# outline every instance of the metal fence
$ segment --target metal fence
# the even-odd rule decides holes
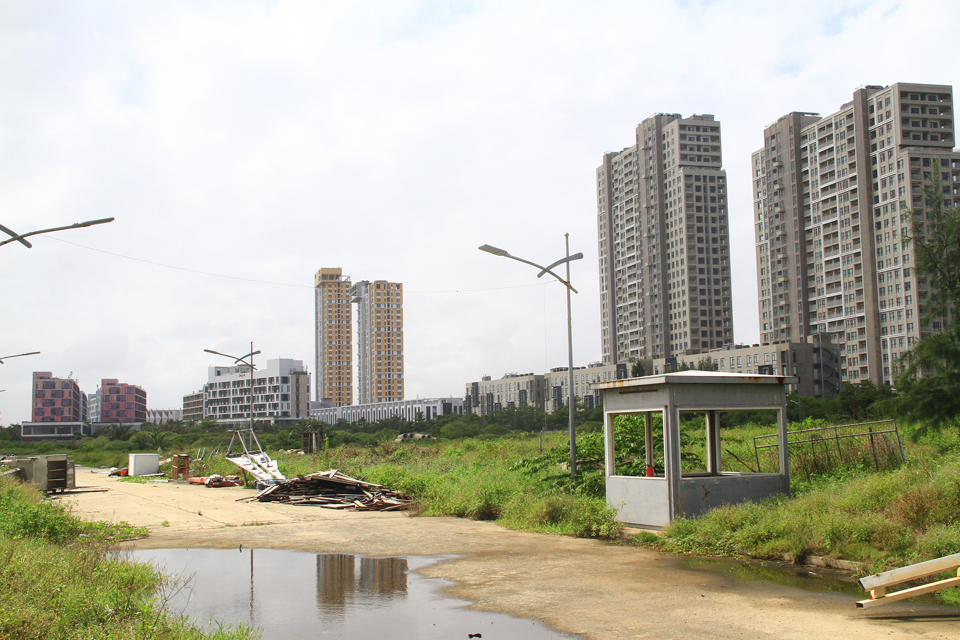
[[[895,420],[880,421],[811,428],[788,432],[788,445],[791,462],[791,473],[799,473],[808,477],[842,466],[871,464],[877,470],[897,465],[904,460],[903,448]],[[766,444],[767,439],[776,439],[776,433],[753,437],[758,472],[762,470],[761,451],[778,448],[778,443]]]

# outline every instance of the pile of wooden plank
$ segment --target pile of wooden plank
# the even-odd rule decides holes
[[[336,468],[328,471],[299,476],[291,479],[279,480],[256,495],[245,499],[266,502],[279,502],[296,505],[312,505],[335,509],[348,509],[360,511],[386,511],[409,509],[411,501],[402,494],[385,488],[381,485],[361,481],[342,474]]]

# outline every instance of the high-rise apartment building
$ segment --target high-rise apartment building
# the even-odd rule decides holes
[[[358,396],[360,405],[404,400],[403,333],[403,284],[379,280],[374,282],[359,281],[351,289],[352,300],[357,304],[358,328]]]
[[[764,148],[752,154],[753,186],[761,335],[763,344],[804,340],[813,333],[828,334],[839,351],[840,379],[853,382],[869,379],[878,384],[893,382],[895,360],[924,334],[941,330],[944,318],[921,318],[921,309],[931,283],[915,270],[910,240],[910,209],[923,215],[926,204],[923,189],[939,165],[946,207],[956,205],[960,194],[960,153],[952,151],[955,143],[952,86],[900,83],[885,87],[867,86],[856,90],[851,101],[832,114],[822,117],[807,113],[789,113],[764,129]]]
[[[349,276],[343,277],[341,268],[322,268],[315,274],[315,329],[316,341],[315,350],[316,373],[315,390],[317,402],[326,401],[335,406],[352,404],[352,330],[351,281]]]
[[[54,378],[51,372],[33,372],[33,394],[31,416],[33,422],[79,422],[87,420],[86,410],[87,406],[86,397],[80,389],[77,381],[71,378]]]
[[[677,114],[657,114],[644,120],[636,129],[636,143],[618,153],[606,153],[597,174],[602,356],[604,365],[698,353],[733,342],[732,309],[726,174],[722,167],[720,124],[712,115],[694,115],[686,119]]]

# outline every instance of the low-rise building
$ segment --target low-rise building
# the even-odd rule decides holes
[[[204,415],[204,390],[193,392],[183,396],[182,420],[186,421],[199,421],[203,419]]]
[[[250,365],[212,366],[208,368],[208,382],[204,387],[203,415],[207,418],[212,418],[222,423],[233,424],[242,424],[250,420],[251,404],[254,420],[272,422],[294,421],[307,418],[309,414],[309,398],[310,388],[309,375],[301,360],[278,358],[267,361],[266,368],[255,372],[251,381]]]
[[[502,378],[494,380],[489,376],[483,376],[480,381],[467,383],[464,405],[467,413],[486,415],[507,407],[521,407],[530,406],[543,411],[547,401],[547,389],[543,374],[523,373],[506,373]]]
[[[21,422],[21,441],[69,441],[77,437],[90,436],[93,432],[92,425],[79,421],[49,421],[45,422]]]
[[[182,409],[148,409],[146,422],[158,425],[174,421],[180,421],[182,417]]]
[[[807,397],[835,397],[841,385],[839,355],[828,334],[814,334],[807,337],[806,342],[744,345],[726,345],[686,359],[682,357],[652,360],[652,369],[648,373],[656,375],[676,371],[686,366],[696,368],[702,358],[709,357],[719,372],[790,376],[798,378],[797,384],[787,385],[788,391]]]
[[[835,397],[840,388],[839,355],[828,334],[812,334],[805,342],[764,345],[729,345],[688,356],[639,360],[645,375],[659,375],[685,368],[697,368],[703,358],[709,358],[716,370],[725,372],[792,376],[798,379],[798,383],[788,385],[788,390],[809,397]],[[484,375],[480,381],[467,383],[463,407],[467,413],[486,415],[508,407],[531,406],[549,413],[566,407],[569,399],[569,375],[567,367],[557,367],[544,374],[524,374],[508,373],[498,380]],[[574,367],[573,393],[577,401],[591,408],[602,402],[602,390],[595,388],[597,383],[629,378],[634,362],[606,366],[597,361],[585,367]]]
[[[363,405],[334,406],[330,403],[311,403],[310,417],[328,424],[335,424],[341,420],[352,423],[361,421],[374,422],[393,417],[398,417],[409,421],[430,420],[440,416],[453,414],[462,415],[464,411],[464,400],[456,397],[440,397],[436,398],[423,398],[371,403]]]
[[[527,374],[507,373],[502,378],[494,380],[489,376],[483,376],[480,381],[467,383],[464,404],[466,412],[481,415],[487,415],[504,408],[529,406],[548,413],[566,406],[569,396],[569,373],[567,367],[557,367],[544,374],[525,373]],[[627,377],[628,369],[626,365],[605,365],[595,362],[585,367],[574,367],[574,396],[591,408],[601,401],[601,392],[589,389],[590,383],[610,381]]]

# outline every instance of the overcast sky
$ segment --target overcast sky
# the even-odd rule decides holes
[[[509,372],[538,372],[567,363],[564,288],[537,280],[534,268],[477,251],[486,242],[543,265],[564,256],[564,232],[585,259],[572,265],[575,364],[600,360],[595,171],[605,153],[633,145],[636,124],[656,112],[714,114],[722,124],[724,168],[728,171],[736,340],[750,343],[759,340],[748,155],[763,145],[762,128],[790,110],[832,113],[861,85],[903,81],[953,83],[960,56],[952,41],[960,10],[957,2],[737,2],[402,2],[385,2],[2,2],[0,11],[0,223],[21,232],[114,215],[114,223],[35,238],[32,250],[14,243],[0,247],[0,356],[39,350],[41,355],[8,360],[0,369],[0,425],[29,420],[31,372],[41,370],[78,379],[84,392],[94,392],[102,377],[144,386],[150,408],[179,408],[185,393],[202,388],[209,365],[229,363],[203,352],[204,348],[242,355],[252,340],[266,358],[295,358],[314,368],[313,275],[320,267],[340,267],[354,279],[384,279],[405,284],[406,396],[463,395],[465,382]]]

